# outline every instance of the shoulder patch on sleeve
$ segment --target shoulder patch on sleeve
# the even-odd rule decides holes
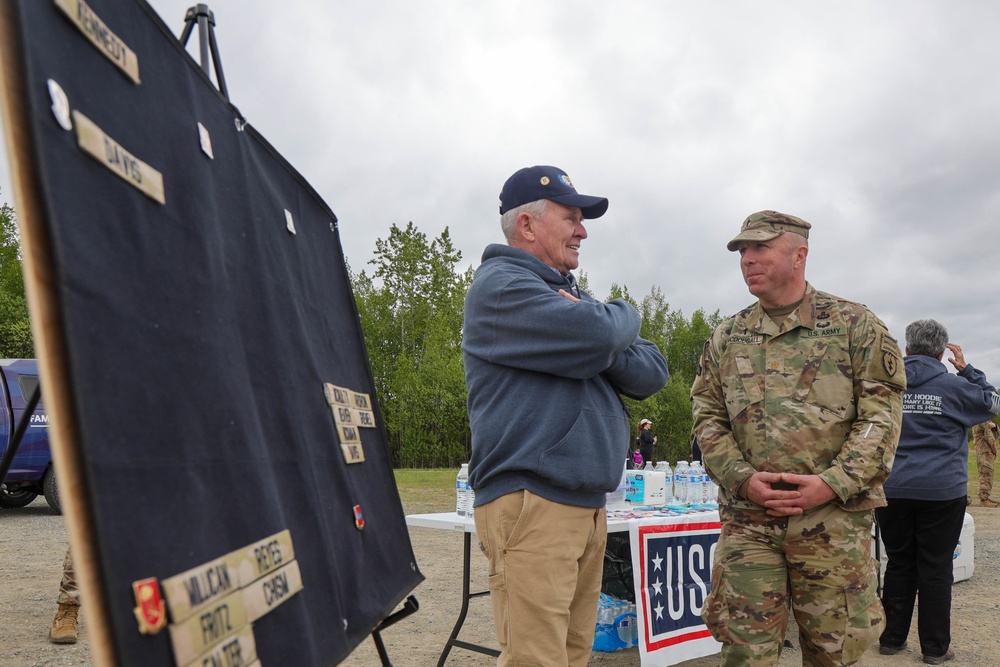
[[[898,344],[894,338],[884,330],[878,332],[869,361],[867,372],[869,379],[883,382],[901,388],[906,388],[905,370]]]
[[[709,362],[709,347],[711,343],[711,337],[704,342],[702,354],[695,372],[695,377],[691,391],[692,396],[708,389],[705,379],[707,372],[707,365]]]

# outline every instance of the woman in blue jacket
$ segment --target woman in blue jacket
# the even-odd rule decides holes
[[[968,481],[968,428],[1000,413],[1000,398],[983,373],[966,362],[960,345],[949,343],[947,330],[935,320],[918,320],[907,326],[905,368],[908,387],[904,395],[901,435],[891,474],[884,485],[888,506],[875,511],[888,558],[882,600],[886,615],[886,627],[880,638],[880,652],[891,656],[905,647],[915,602],[919,597],[918,632],[924,663],[937,665],[955,658],[950,646],[951,587],[953,582],[953,556],[964,523]],[[959,373],[953,376],[941,362],[946,348],[954,355],[948,360]]]

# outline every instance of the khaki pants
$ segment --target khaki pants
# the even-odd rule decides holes
[[[475,509],[475,522],[481,549],[489,560],[489,583],[497,638],[501,648],[498,667],[586,667],[593,644],[607,535],[606,510],[563,505],[546,500],[528,491],[519,491],[502,497]]]

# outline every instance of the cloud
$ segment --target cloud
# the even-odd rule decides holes
[[[767,207],[793,213],[814,223],[808,277],[817,287],[869,305],[900,338],[907,322],[927,316],[942,320],[975,363],[1000,380],[1000,326],[992,316],[997,272],[989,248],[1000,209],[1000,135],[995,131],[1000,95],[990,76],[1000,68],[1000,8],[988,3],[945,3],[923,0],[740,3],[717,0],[694,2],[564,3],[518,0],[341,3],[295,0],[277,6],[258,0],[218,0],[211,4],[230,97],[255,127],[305,176],[341,219],[341,240],[354,270],[361,270],[390,226],[412,222],[431,237],[448,227],[465,265],[476,265],[485,244],[501,241],[497,209],[499,187],[514,169],[531,164],[554,164],[566,169],[582,192],[610,197],[609,214],[589,224],[580,262],[596,295],[604,297],[613,283],[624,284],[639,298],[657,284],[674,309],[733,312],[753,300],[742,283],[736,257],[724,249],[745,215]],[[179,35],[188,0],[155,0],[151,4]],[[10,198],[6,165],[0,168],[0,197]]]

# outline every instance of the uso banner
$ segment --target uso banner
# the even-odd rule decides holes
[[[639,636],[641,667],[662,667],[721,652],[721,644],[715,641],[700,616],[711,585],[711,563],[720,532],[719,512],[713,511],[652,519],[633,519],[629,523]]]

